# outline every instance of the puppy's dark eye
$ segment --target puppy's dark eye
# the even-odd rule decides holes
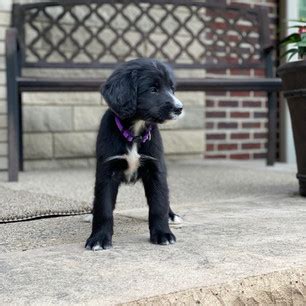
[[[151,87],[150,90],[151,93],[158,93],[158,88],[156,87]]]
[[[173,93],[174,93],[175,89],[174,84],[170,84],[170,88]]]

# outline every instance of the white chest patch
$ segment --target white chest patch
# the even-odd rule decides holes
[[[126,159],[128,164],[128,168],[126,169],[124,173],[126,177],[127,181],[130,181],[132,177],[137,171],[140,165],[140,156],[138,153],[137,148],[137,144],[135,143],[131,146],[133,147],[129,150],[128,148],[128,152],[125,156]]]
[[[133,143],[131,148],[127,148],[127,152],[126,154],[113,156],[106,159],[105,162],[116,159],[124,159],[128,162],[128,167],[124,172],[125,177],[127,182],[130,182],[132,178],[135,174],[137,174],[138,169],[140,166],[140,157],[141,157],[138,153],[138,148],[136,143]],[[140,120],[136,122],[132,128],[133,132],[135,136],[139,136],[141,133],[145,126],[145,122]],[[145,156],[150,159],[155,159],[149,156]]]

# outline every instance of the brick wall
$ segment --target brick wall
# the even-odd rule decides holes
[[[254,92],[226,92],[220,93],[206,92],[205,112],[206,140],[206,149],[204,155],[205,158],[235,159],[253,159],[264,158],[266,154],[267,138],[267,104],[266,93],[262,92]],[[270,29],[272,38],[275,39],[276,32],[278,0],[254,0],[242,1],[232,0],[227,3],[235,3],[240,5],[253,7],[257,5],[269,7],[270,16]],[[232,78],[239,77],[247,78],[248,77],[264,77],[264,71],[259,69],[253,69],[249,70],[230,70],[219,72],[219,75],[225,75]],[[216,76],[208,72],[206,76]]]

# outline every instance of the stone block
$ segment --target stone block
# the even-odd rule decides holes
[[[60,158],[62,159],[34,160],[26,160],[24,166],[26,171],[38,170],[43,169],[54,169],[73,168],[81,168],[88,167],[88,159],[86,158],[80,158],[82,159],[74,158]]]
[[[23,103],[29,105],[66,105],[64,106],[73,105],[104,105],[103,100],[99,92],[66,92],[54,93],[56,92],[48,93],[39,92],[37,93],[23,93]]]
[[[92,132],[82,132],[76,133],[55,133],[54,137],[55,157],[92,157],[95,153],[96,133]]]
[[[0,156],[7,156],[8,152],[8,148],[7,143],[0,143]]]
[[[203,92],[181,92],[179,91],[175,93],[176,97],[185,105],[183,106],[190,106],[188,105],[195,106],[204,106],[205,98],[205,93]]]
[[[8,166],[8,162],[7,157],[0,157],[0,170],[7,170]]]
[[[68,69],[52,69],[52,73],[56,75],[58,77],[68,77],[77,78],[79,77],[84,79],[85,78],[101,78],[101,83],[102,85],[102,80],[109,76],[113,69],[91,69],[87,68],[77,69],[72,69],[66,68]],[[50,69],[45,69],[41,68],[40,70],[28,68],[23,71],[23,75],[29,77],[50,77]],[[97,88],[96,92],[100,92],[99,88]]]
[[[23,110],[24,130],[27,132],[35,131],[35,132],[58,131],[68,131],[72,130],[72,107],[54,106],[24,106]]]
[[[4,1],[1,1],[0,4],[0,11],[3,12],[9,12],[11,10],[11,6],[13,2],[12,0],[8,0]],[[15,0],[14,2],[16,2]]]
[[[7,11],[0,11],[0,25],[3,26],[7,26],[7,28],[10,24],[10,13]]]
[[[50,133],[30,133],[32,134],[25,133],[23,138],[24,144],[24,153],[25,159],[45,159],[52,158],[53,156],[53,145],[52,134]]]
[[[203,130],[182,130],[180,131],[174,130],[172,131],[161,131],[162,136],[164,145],[165,153],[168,154],[186,154],[199,153],[204,152],[204,134]]]
[[[6,100],[4,100],[0,99],[0,114],[2,115],[7,113],[7,104]]]
[[[0,55],[4,55],[5,53],[5,42],[0,40]]]
[[[5,75],[4,71],[0,71],[0,85],[6,85],[6,73]]]
[[[176,68],[175,73],[176,78],[204,78],[206,75],[206,71],[203,69],[177,69]]]
[[[2,25],[2,21],[0,21],[0,40],[5,40],[6,31],[7,27]],[[0,19],[1,17],[1,12],[0,14]]]
[[[0,115],[0,128],[6,128],[7,126],[7,116],[5,113],[4,115]]]
[[[4,70],[6,66],[5,57],[2,55],[0,55],[0,70]]]
[[[188,108],[184,108],[185,115],[181,119],[175,120],[171,120],[164,124],[160,124],[160,129],[164,130],[169,129],[203,129],[204,127],[204,110],[203,108],[199,108],[187,107]]]
[[[93,131],[97,131],[102,117],[107,108],[105,107],[97,106],[99,107],[93,106],[81,106],[79,107],[74,107],[74,126],[75,130],[81,130],[86,131],[90,130]]]
[[[0,86],[0,99],[3,100],[1,99],[6,99],[7,95],[7,90],[5,86],[1,85]]]
[[[5,129],[0,129],[0,142],[6,142],[7,140],[7,130]]]

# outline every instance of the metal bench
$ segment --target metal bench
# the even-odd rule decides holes
[[[10,181],[18,181],[18,172],[23,169],[22,124],[22,93],[40,91],[97,91],[103,82],[101,78],[84,76],[83,78],[56,76],[52,69],[112,69],[119,63],[132,58],[143,57],[157,58],[169,63],[176,71],[180,69],[200,69],[209,72],[235,68],[242,69],[261,68],[265,69],[266,77],[262,78],[227,79],[223,77],[211,78],[177,78],[177,91],[230,91],[238,90],[263,91],[267,92],[269,109],[268,114],[268,144],[267,165],[273,165],[275,158],[276,136],[276,118],[277,106],[276,93],[281,87],[280,79],[273,78],[273,60],[269,49],[271,45],[269,26],[268,12],[266,8],[257,7],[251,9],[236,5],[227,6],[224,0],[215,1],[149,0],[145,1],[107,0],[67,0],[31,4],[13,5],[12,27],[7,30],[6,45],[8,104],[8,143],[9,153],[8,172]],[[28,69],[48,69],[53,77],[25,76],[23,72]]]

